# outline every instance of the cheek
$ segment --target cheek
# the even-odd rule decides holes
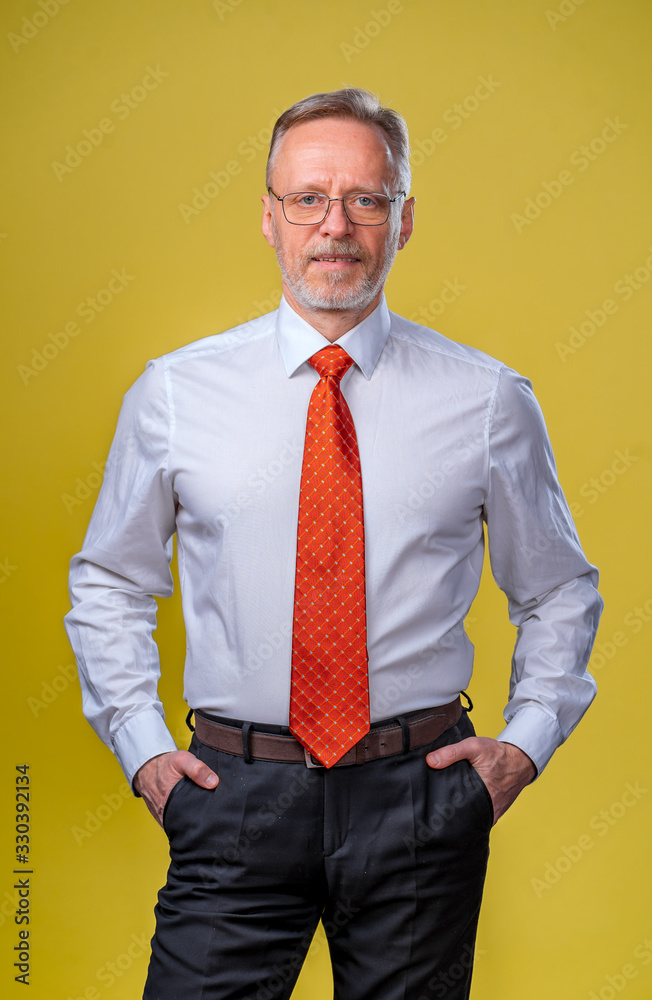
[[[386,235],[366,244],[366,249],[369,251],[371,267],[381,267],[387,259],[388,254],[392,253],[393,242],[388,239]]]
[[[307,242],[300,233],[296,236],[293,234],[284,234],[280,240],[277,236],[276,247],[284,256],[288,261],[296,261],[304,259],[307,253]]]

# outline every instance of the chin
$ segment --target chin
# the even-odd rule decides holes
[[[378,288],[370,289],[366,287],[347,287],[342,283],[331,282],[327,287],[311,285],[306,282],[300,282],[292,289],[297,300],[305,307],[313,309],[334,310],[344,310],[365,308],[373,299],[378,292]]]

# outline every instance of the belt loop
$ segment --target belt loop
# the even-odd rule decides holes
[[[250,752],[249,743],[249,734],[252,724],[249,720],[243,723],[242,730],[242,736],[243,756],[245,763],[250,764],[254,762]]]
[[[191,719],[195,711],[191,708],[188,713],[186,717],[186,723],[187,727],[191,732],[195,733],[195,726],[191,724]]]
[[[401,754],[404,755],[410,751],[410,731],[408,722],[404,716],[400,716],[395,718],[401,728],[402,738],[402,747]]]
[[[460,694],[464,696],[468,703],[468,707],[463,706],[463,711],[470,713],[473,709],[473,703],[466,691],[461,691]]]

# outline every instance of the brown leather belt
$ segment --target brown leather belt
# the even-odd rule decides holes
[[[405,716],[381,725],[376,725],[333,766],[354,765],[420,748],[432,742],[459,720],[462,710],[461,701],[459,697],[447,704]],[[303,763],[308,767],[324,767],[303,746],[294,736],[274,734],[256,731],[248,722],[242,727],[226,725],[195,714],[195,732],[200,741],[213,749],[248,759],[294,763]]]

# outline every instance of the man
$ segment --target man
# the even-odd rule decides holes
[[[404,248],[414,227],[405,121],[365,91],[351,89],[308,97],[281,115],[272,136],[262,228],[281,268],[284,295],[279,310],[227,333],[200,341],[151,363],[125,398],[100,497],[82,552],[73,559],[68,629],[79,665],[86,714],[170,838],[171,867],[159,904],[145,998],[288,998],[318,921],[325,922],[339,1000],[468,996],[490,828],[571,732],[595,694],[586,668],[600,609],[596,572],[583,556],[556,475],[545,426],[528,382],[497,361],[388,312],[382,290],[397,251]],[[510,619],[518,628],[505,727],[497,739],[476,737],[459,698],[472,673],[472,649],[462,625],[479,584],[486,522],[494,576],[509,598]],[[171,537],[176,530],[188,646],[184,691],[197,727],[189,751],[176,750],[156,695],[155,596],[171,593]]]

